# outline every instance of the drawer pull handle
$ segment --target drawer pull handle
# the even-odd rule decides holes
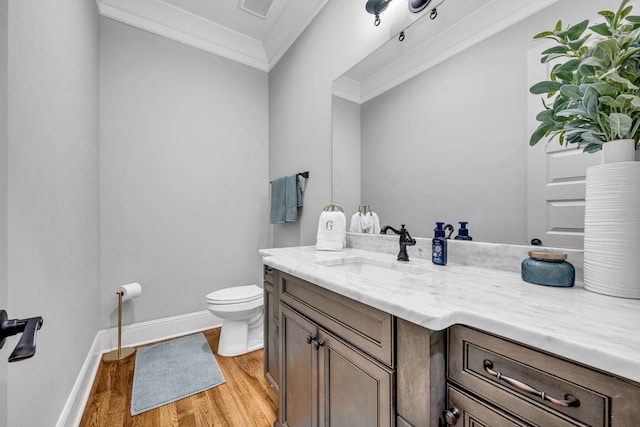
[[[485,359],[483,363],[485,371],[489,374],[496,377],[497,379],[505,382],[521,391],[540,397],[542,400],[546,400],[555,405],[565,407],[576,407],[580,406],[580,401],[575,396],[568,394],[565,395],[565,400],[556,399],[548,395],[544,392],[539,391],[524,383],[506,376],[499,372],[493,371],[493,362],[487,359]]]

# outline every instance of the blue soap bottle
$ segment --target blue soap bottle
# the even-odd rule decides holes
[[[465,221],[461,221],[460,223],[459,221],[460,227],[458,233],[458,234],[455,238],[455,240],[466,240],[471,241],[472,237],[468,235],[469,230],[465,226],[469,223]]]
[[[447,242],[445,236],[445,232],[443,228],[445,222],[436,222],[436,227],[434,230],[434,237],[432,240],[432,262],[437,265],[446,265],[447,261]]]

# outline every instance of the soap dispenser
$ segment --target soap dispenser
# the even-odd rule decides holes
[[[467,240],[471,242],[472,238],[468,233],[469,230],[466,227],[468,223],[467,221],[461,221],[459,222],[460,226],[457,237],[456,235],[454,240]]]
[[[436,222],[436,227],[434,230],[434,237],[432,240],[432,263],[439,265],[446,265],[447,261],[447,242],[445,236],[445,232],[443,228],[445,222]]]

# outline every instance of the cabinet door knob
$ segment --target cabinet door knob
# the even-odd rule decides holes
[[[456,424],[459,417],[460,417],[460,413],[458,409],[454,407],[453,407],[443,411],[442,415],[447,425],[454,425]]]
[[[308,335],[306,338],[306,343],[309,344],[310,344],[315,341],[316,337],[311,335]]]
[[[318,350],[322,345],[323,347],[325,343],[322,341],[314,340],[314,345],[316,350]]]

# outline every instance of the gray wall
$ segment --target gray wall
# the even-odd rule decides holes
[[[46,1],[8,2],[8,214],[8,287],[6,307],[10,317],[44,316],[44,325],[38,336],[35,358],[8,365],[7,421],[9,426],[52,426],[58,418],[100,325],[98,317],[99,243],[98,166],[98,22],[95,2],[62,0],[54,2]],[[4,363],[20,337],[12,337],[2,350],[0,364]]]
[[[101,257],[101,327],[116,325],[116,291],[121,284],[136,281],[142,283],[143,295],[125,305],[124,323],[157,319],[206,309],[205,294],[224,287],[255,283],[259,275],[258,249],[267,246],[268,134],[267,74],[256,70],[106,18],[101,18],[100,137]]]
[[[272,245],[276,247],[315,244],[319,216],[324,206],[332,201],[331,186],[331,137],[332,81],[371,52],[394,32],[391,20],[383,21],[383,25],[377,28],[373,26],[373,16],[365,13],[363,3],[355,1],[329,1],[306,30],[271,71],[269,77],[269,174],[271,179],[304,170],[310,171],[302,215],[297,223],[272,226]],[[335,193],[333,202],[342,203]],[[406,6],[399,2],[388,7]],[[348,212],[353,208],[345,206]]]
[[[335,200],[341,204],[348,214],[354,212],[360,204],[368,204],[361,196],[361,109],[359,104],[334,96],[332,104],[332,175],[332,191]],[[350,224],[350,217],[347,217],[347,228]]]
[[[0,309],[6,309],[7,305],[7,254],[8,250],[7,239],[7,211],[8,207],[7,192],[7,147],[8,143],[7,138],[7,96],[8,84],[7,69],[8,63],[7,59],[8,53],[8,2],[0,2]],[[6,427],[7,419],[7,367],[3,360],[5,352],[0,352],[0,427]]]
[[[487,40],[372,100],[362,106],[362,195],[376,210],[383,223],[395,226],[405,223],[414,236],[432,237],[435,220],[451,223],[458,229],[458,221],[468,221],[472,236],[477,240],[519,244],[525,244],[526,208],[526,152],[528,148],[526,130],[526,53],[531,33],[509,30]]]

